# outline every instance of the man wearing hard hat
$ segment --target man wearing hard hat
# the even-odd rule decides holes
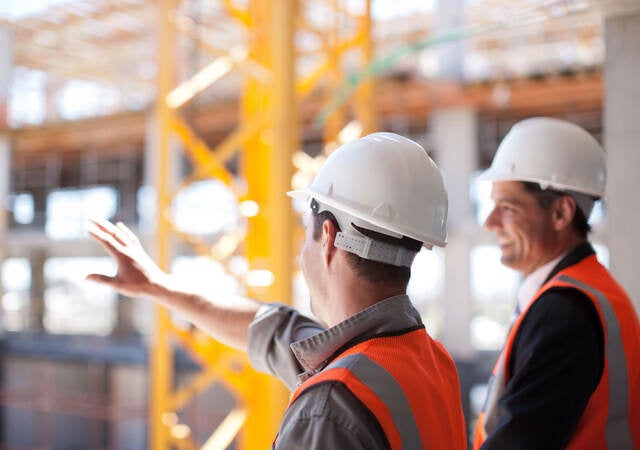
[[[598,261],[587,237],[590,227],[587,221],[594,204],[604,194],[606,173],[604,152],[596,140],[580,127],[562,120],[547,118],[531,118],[516,124],[500,144],[491,166],[480,178],[493,182],[492,197],[495,205],[484,226],[496,235],[501,251],[503,264],[522,273],[525,278],[519,290],[515,318],[489,384],[487,399],[477,425],[474,441],[474,449],[640,449],[640,325],[631,301],[622,288]]]
[[[116,277],[94,274],[89,279],[109,285],[125,295],[150,297],[184,316],[217,339],[247,352],[254,368],[277,376],[294,392],[273,447],[279,449],[423,449],[462,450],[467,448],[457,372],[451,357],[439,343],[431,339],[406,293],[411,264],[420,247],[445,246],[446,236],[447,196],[441,174],[420,144],[392,133],[376,133],[346,144],[331,154],[308,189],[289,193],[308,202],[310,216],[300,262],[310,293],[312,310],[320,324],[281,304],[264,304],[244,298],[230,306],[183,289],[149,259],[137,240],[124,225],[95,221],[89,231],[119,263]]]

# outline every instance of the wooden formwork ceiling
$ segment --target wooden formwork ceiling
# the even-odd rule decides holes
[[[553,78],[566,71],[598,73],[603,59],[603,17],[640,11],[640,0],[476,0],[439,2],[447,6],[415,9],[418,4],[439,4],[435,2],[396,0],[393,14],[385,15],[389,0],[373,0],[374,12],[374,36],[377,59],[389,61],[381,76],[393,77],[400,73],[428,87],[422,96],[433,108],[441,97],[449,103],[471,102],[485,105],[473,91],[451,87],[451,80],[443,80],[437,62],[439,50],[452,43],[460,44],[463,52],[461,77],[453,82],[459,85],[494,84],[516,79]],[[0,19],[13,33],[13,66],[44,72],[47,77],[47,94],[53,96],[68,80],[83,80],[100,84],[120,95],[108,114],[125,114],[131,110],[143,110],[153,103],[156,90],[159,18],[157,0],[69,0],[46,9],[34,16],[12,20]],[[235,25],[222,0],[181,0],[169,20],[179,32],[176,68],[178,80],[185,79],[238,42],[246,41],[243,28]],[[240,80],[229,77],[225,84],[205,93],[200,100],[207,105],[237,95]],[[304,20],[317,22],[320,28],[328,19],[331,1],[303,0],[301,11],[311,10]],[[562,92],[556,89],[537,89],[535,99],[538,105],[546,100],[538,95],[549,92],[548,102],[557,102]],[[387,56],[404,48],[407,56],[393,59]],[[249,0],[231,0],[232,4],[245,8]],[[485,98],[496,98],[496,91],[487,88]],[[310,41],[308,53],[315,51],[317,44]],[[594,77],[587,77],[587,85],[592,86]],[[343,1],[346,6],[359,3]]]

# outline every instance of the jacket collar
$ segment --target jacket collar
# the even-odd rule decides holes
[[[301,381],[323,369],[339,351],[343,351],[363,340],[413,327],[422,326],[420,314],[413,306],[407,295],[398,295],[381,301],[363,310],[340,323],[330,328],[305,339],[292,343],[290,347],[302,367],[306,372],[301,375]]]

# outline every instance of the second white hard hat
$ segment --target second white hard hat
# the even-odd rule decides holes
[[[396,237],[406,236],[419,241],[428,246],[446,246],[446,224],[448,204],[447,195],[441,173],[422,146],[408,138],[392,133],[382,132],[372,134],[343,145],[332,153],[321,168],[310,186],[305,189],[287,193],[292,197],[306,200],[315,199],[320,203],[357,221],[356,225]],[[351,232],[348,227],[341,225],[345,233]]]
[[[478,180],[499,181],[527,181],[539,183],[543,189],[551,188],[557,190],[575,192],[595,197],[602,197],[605,191],[606,177],[605,155],[601,146],[588,132],[577,125],[567,121],[553,118],[538,117],[523,120],[514,125],[499,145],[490,168],[479,176]]]

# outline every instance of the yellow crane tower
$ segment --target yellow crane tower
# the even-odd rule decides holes
[[[175,78],[174,55],[177,35],[185,32],[173,18],[181,0],[161,0],[159,11],[160,46],[157,107],[158,129],[158,171],[156,175],[158,202],[156,254],[161,267],[167,271],[172,258],[171,241],[176,235],[193,244],[198,250],[224,262],[236,252],[243,251],[251,270],[262,270],[272,275],[273,283],[263,288],[247,288],[248,296],[291,304],[294,263],[293,233],[294,219],[291,205],[284,193],[290,189],[294,169],[292,158],[301,148],[301,124],[299,111],[305,100],[321,86],[328,101],[343,81],[345,58],[354,61],[354,53],[360,67],[368,66],[372,57],[370,0],[362,0],[360,6],[345,0],[303,2],[296,0],[250,0],[241,7],[232,0],[223,0],[229,19],[246,28],[247,41],[227,49],[202,70],[178,85]],[[158,306],[156,327],[151,353],[151,390],[149,448],[156,450],[203,448],[209,450],[226,448],[237,436],[240,449],[269,448],[287,401],[287,394],[277,381],[250,369],[245,356],[218,343],[196,331],[185,330],[175,325],[166,309]],[[172,142],[177,137],[192,164],[193,172],[180,182],[178,189],[203,178],[215,178],[236,189],[240,201],[251,201],[257,210],[249,217],[246,233],[230,233],[211,246],[177,232],[169,214],[176,191],[170,183]],[[181,116],[180,108],[227,73],[236,69],[247,77],[240,100],[241,117],[237,127],[214,148],[209,148]],[[181,422],[179,412],[189,401],[214,382],[222,382],[236,397],[236,406],[204,443],[194,441],[189,425]],[[372,80],[367,80],[359,86],[350,102],[342,102],[327,115],[323,125],[325,142],[336,141],[340,130],[348,120],[356,120],[365,133],[375,128],[372,100]],[[200,363],[202,371],[174,389],[172,344],[182,346]],[[321,45],[313,50],[314,58],[298,42],[298,33],[312,34]],[[225,162],[238,153],[240,157],[240,169],[235,176],[225,168]],[[235,177],[243,178],[244,191],[238,192]],[[299,62],[304,58],[309,61],[302,74]],[[318,10],[329,21],[316,21]],[[311,6],[315,9],[310,16],[305,9]]]

